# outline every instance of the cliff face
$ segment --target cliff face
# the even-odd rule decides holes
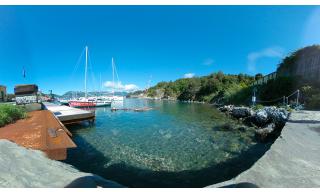
[[[284,58],[282,62],[279,66],[277,70],[278,75],[289,76],[300,76],[306,79],[310,79],[317,78],[320,74],[320,45],[313,45],[311,46],[305,47],[294,52],[290,55]]]
[[[59,187],[57,188],[66,187],[121,187],[121,185],[111,181],[106,180],[96,175],[88,173],[81,172],[70,165],[61,162],[48,159],[43,152],[40,151],[27,149],[19,146],[18,145],[7,140],[0,140],[0,187],[8,187],[12,188],[23,187],[44,187],[46,188]]]

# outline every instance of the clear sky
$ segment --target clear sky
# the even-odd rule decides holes
[[[305,45],[320,43],[320,7],[310,6],[176,6],[6,6],[0,6],[0,84],[7,85],[8,91],[12,93],[15,84],[36,83],[44,93],[51,89],[55,93],[62,94],[69,90],[83,90],[84,84],[84,57],[79,58],[86,45],[88,45],[91,64],[88,74],[88,84],[89,90],[100,90],[100,74],[104,85],[103,90],[109,89],[112,78],[111,59],[114,56],[121,84],[120,88],[128,90],[135,87],[142,89],[146,87],[149,79],[153,85],[160,81],[167,81],[185,77],[206,75],[220,70],[232,74],[245,73],[253,75],[259,72],[266,74],[274,71],[283,56]],[[26,70],[26,78],[22,78],[22,70],[24,66]],[[79,59],[79,66],[75,69]]]

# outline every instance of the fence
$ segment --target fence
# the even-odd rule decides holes
[[[255,103],[266,104],[270,103],[270,104],[274,103],[278,103],[282,102],[283,105],[288,105],[289,103],[289,98],[294,98],[295,100],[295,104],[298,105],[299,105],[300,91],[301,90],[297,90],[287,96],[283,96],[275,99],[269,100],[264,100],[266,101],[261,100],[257,100],[254,102],[253,100],[254,105]]]

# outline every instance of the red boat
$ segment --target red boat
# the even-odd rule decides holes
[[[68,102],[69,106],[72,107],[95,107],[110,106],[111,104],[111,102],[104,99],[98,98],[88,98],[87,95],[87,74],[88,56],[88,48],[86,45],[85,50],[86,55],[85,66],[85,79],[84,83],[85,87],[85,97],[77,100],[72,100]]]
[[[97,98],[81,98],[78,100],[72,100],[68,102],[69,106],[72,107],[79,107],[77,108],[84,107],[98,107],[111,106],[111,102],[109,101],[104,100]]]
[[[97,105],[97,103],[93,101],[69,101],[69,106],[72,107],[96,107]]]

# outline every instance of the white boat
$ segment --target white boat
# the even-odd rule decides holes
[[[87,93],[87,76],[88,58],[88,48],[86,45],[85,49],[86,53],[85,68],[85,78],[84,82],[85,90],[85,97],[84,97],[77,99],[69,100],[68,102],[70,107],[95,107],[110,106],[111,104],[111,102],[110,101],[101,99],[96,97],[92,97],[88,98]]]
[[[124,100],[124,96],[121,96],[115,95],[115,79],[114,81],[115,77],[115,73],[116,74],[118,82],[116,83],[119,84],[119,79],[115,64],[114,59],[112,56],[112,67],[113,81],[112,92],[112,96],[105,96],[103,97],[111,101],[112,102],[122,102]]]
[[[57,101],[63,105],[68,105],[69,100],[61,99]]]
[[[111,97],[111,100],[114,101],[123,101],[124,99],[124,97],[122,96],[117,96],[115,95]]]

